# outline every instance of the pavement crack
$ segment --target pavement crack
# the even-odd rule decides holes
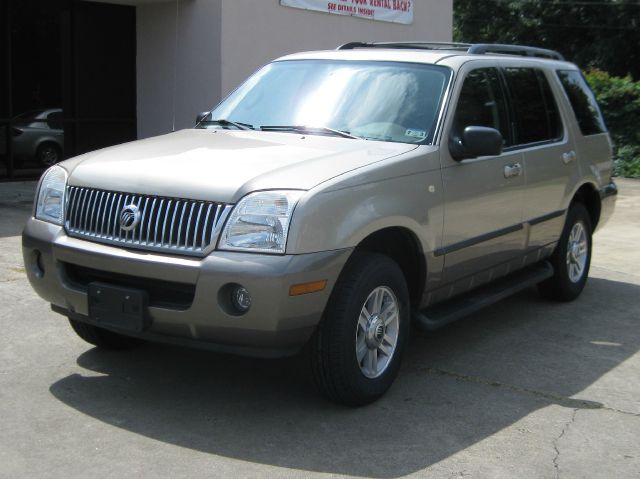
[[[513,385],[477,376],[473,376],[437,368],[425,367],[427,368],[419,368],[420,371],[425,371],[429,373],[452,378],[457,381],[461,381],[479,384],[505,390],[536,397],[557,405],[573,409],[601,409],[603,410],[634,417],[640,417],[639,413],[617,409],[599,402],[586,399],[573,399],[562,395]]]
[[[612,412],[630,416],[635,417],[640,417],[640,413],[636,413],[628,411],[618,409],[606,406],[603,406],[602,410],[603,409]]]
[[[574,399],[552,393],[535,390],[475,376],[467,375],[451,371],[429,367],[424,369],[429,373],[453,378],[457,380],[490,386],[496,388],[507,390],[540,398],[562,406],[574,409],[600,409],[605,408],[603,404],[598,402],[581,399]]]
[[[558,437],[553,440],[553,446],[555,453],[553,460],[554,471],[555,473],[555,478],[559,479],[560,475],[559,459],[560,455],[559,443],[571,426],[575,421],[577,413],[579,409],[574,409],[570,420],[566,423]]]
[[[599,409],[635,417],[640,417],[640,413],[631,412],[607,406],[600,402],[583,399],[575,399],[553,393],[535,390],[523,387],[492,380],[483,377],[473,376],[437,368],[428,367],[419,369],[428,373],[452,378],[456,380],[474,383],[511,391],[536,397],[561,406],[573,409]]]

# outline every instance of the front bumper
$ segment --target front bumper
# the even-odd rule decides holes
[[[130,250],[68,237],[62,227],[31,218],[24,229],[22,241],[25,267],[31,285],[40,296],[52,304],[53,309],[81,321],[91,322],[88,313],[87,285],[80,283],[68,273],[77,268],[136,279],[139,284],[179,284],[193,295],[189,304],[175,305],[165,302],[150,303],[148,310],[149,327],[141,334],[125,333],[146,339],[194,346],[246,355],[267,356],[282,356],[296,353],[309,339],[321,317],[335,282],[352,250],[346,249],[308,254],[283,256],[217,251],[202,259],[197,259]],[[252,294],[251,309],[243,315],[229,314],[221,303],[221,289],[230,283],[241,284]],[[319,292],[297,296],[289,296],[290,285],[327,279],[326,289]]]

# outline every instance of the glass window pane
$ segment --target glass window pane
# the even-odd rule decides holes
[[[6,125],[0,123],[0,179],[8,177],[8,167],[7,144],[7,135],[6,133],[7,129]]]
[[[8,118],[9,114],[9,105],[10,93],[8,89],[9,60],[9,54],[7,42],[6,40],[9,33],[8,16],[8,2],[4,1],[0,1],[0,122]]]
[[[553,137],[549,134],[550,128],[545,107],[545,99],[535,69],[529,68],[506,68],[505,72],[511,95],[512,104],[515,111],[517,128],[516,135],[516,144],[525,144],[549,140]]]
[[[505,102],[496,68],[485,68],[471,71],[465,79],[460,93],[453,124],[452,133],[453,137],[460,137],[465,128],[469,126],[481,126],[494,128],[500,131],[505,141],[505,145],[508,146],[509,132]]]
[[[432,140],[440,102],[450,74],[449,70],[443,67],[393,62],[364,62],[321,60],[278,61],[266,66],[254,75],[212,112],[210,119],[225,119],[257,126],[308,126],[327,127],[375,140],[416,143]]]
[[[52,165],[62,160],[64,151],[64,133],[61,122],[55,122],[51,123],[47,121],[48,116],[52,114],[62,115],[62,109],[43,109],[23,113],[14,118],[12,122],[11,135],[14,164],[17,176],[22,176],[30,174],[37,174],[37,171]]]
[[[8,87],[9,83],[9,48],[6,40],[9,33],[8,16],[8,2],[4,2],[0,1],[0,179],[8,177],[7,132],[7,124],[10,114],[9,110],[10,92]]]
[[[12,150],[14,174],[15,178],[24,177],[37,177],[47,167],[63,159],[64,134],[61,122],[50,123],[46,120],[50,114],[62,116],[61,66],[61,3],[38,0],[22,0],[10,3],[11,27],[11,61],[13,116],[8,134]]]
[[[560,80],[569,99],[579,125],[581,131],[583,135],[589,135],[601,133],[607,131],[599,108],[594,95],[579,71],[571,70],[560,70],[557,73]]]
[[[548,81],[546,77],[542,71],[537,70],[538,79],[542,90],[548,126],[548,133],[547,138],[555,140],[560,139],[563,135],[563,130],[562,123],[556,101]]]

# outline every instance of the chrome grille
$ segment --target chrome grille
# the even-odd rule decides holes
[[[193,255],[203,255],[214,246],[222,226],[232,207],[231,205],[220,203],[109,191],[90,188],[67,186],[65,226],[68,235],[94,241],[148,250]],[[134,204],[139,210],[138,224],[129,232],[121,228],[120,219],[123,208]]]

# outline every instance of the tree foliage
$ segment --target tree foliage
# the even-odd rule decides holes
[[[565,57],[587,71],[586,76],[598,100],[615,146],[615,173],[622,176],[640,177],[640,64],[640,0],[454,0],[454,40],[471,43],[504,43],[536,46],[560,51]]]
[[[597,68],[621,77],[631,74],[636,80],[640,79],[640,0],[582,0],[578,1],[560,0],[454,0],[454,37],[456,41],[475,43],[511,43],[544,47],[560,51],[568,59],[584,69]]]
[[[586,78],[594,92],[601,108],[615,146],[615,173],[621,176],[634,177],[640,177],[640,118],[640,82],[634,82],[630,76],[622,77],[613,76],[604,71],[592,69],[585,73]]]

